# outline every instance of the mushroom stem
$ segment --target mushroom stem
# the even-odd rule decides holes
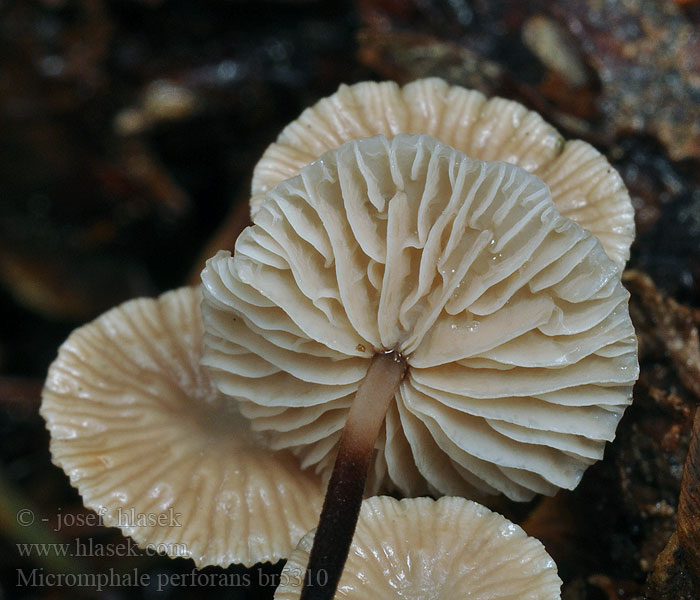
[[[300,600],[329,600],[333,598],[346,560],[357,522],[369,467],[375,442],[389,406],[406,372],[406,362],[399,353],[393,351],[374,356],[351,405],[341,438],[340,445],[328,486],[308,565]]]

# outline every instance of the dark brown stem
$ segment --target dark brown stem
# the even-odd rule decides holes
[[[334,467],[330,480],[310,556],[300,600],[331,600],[334,595],[347,557],[359,514],[366,480],[375,442],[389,406],[405,374],[406,364],[403,358],[396,352],[375,355],[352,403],[344,429]]]

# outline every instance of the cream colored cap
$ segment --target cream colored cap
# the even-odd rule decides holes
[[[237,243],[234,257],[223,251],[208,261],[203,275],[206,364],[221,392],[241,399],[241,410],[274,449],[293,449],[306,465],[328,473],[350,404],[375,352],[399,351],[409,366],[377,442],[377,459],[370,471],[370,492],[397,488],[405,495],[503,493],[518,501],[577,485],[586,467],[602,457],[606,440],[612,440],[638,373],[636,340],[627,309],[628,295],[613,264],[592,235],[556,211],[546,186],[536,177],[510,164],[478,162],[430,137],[399,135],[390,140],[380,136],[348,143],[322,157],[273,190]]]
[[[118,527],[143,549],[192,558],[199,567],[208,565],[253,564],[287,557],[302,535],[316,524],[323,496],[317,476],[301,471],[297,458],[286,452],[275,453],[259,447],[233,400],[225,398],[212,387],[205,371],[199,365],[202,350],[201,293],[197,288],[183,288],[154,299],[136,299],[111,310],[89,324],[74,331],[59,350],[58,358],[51,365],[43,394],[41,411],[50,432],[52,460],[61,467],[81,494],[85,505],[101,515],[105,524]]]
[[[561,214],[575,221],[598,237],[609,257],[622,269],[628,258],[635,231],[634,212],[629,195],[619,175],[595,148],[581,140],[567,141],[537,114],[516,102],[496,97],[489,100],[479,92],[449,85],[437,77],[412,82],[402,88],[393,82],[362,82],[351,86],[341,85],[338,91],[307,109],[283,130],[276,142],[270,145],[256,166],[252,182],[251,215],[255,214],[262,204],[266,192],[282,181],[297,174],[301,169],[325,152],[336,148],[348,141],[380,134],[390,138],[400,133],[430,135],[475,159],[508,162],[536,174],[549,186],[554,203]]]
[[[436,501],[425,498],[397,500],[387,497],[373,497],[363,502],[357,527],[335,598],[364,600],[370,597],[377,600],[425,600],[431,598],[448,600],[559,600],[561,583],[556,565],[538,540],[527,536],[523,530],[500,515],[476,503],[459,498],[445,497]],[[301,541],[290,557],[281,575],[280,584],[274,596],[275,600],[295,600],[299,598],[314,534],[312,530]],[[310,575],[310,582],[324,577],[323,571]]]

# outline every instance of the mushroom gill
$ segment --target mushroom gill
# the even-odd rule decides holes
[[[300,470],[298,460],[288,452],[273,452],[261,446],[232,401],[217,392],[199,363],[202,350],[201,292],[196,288],[182,288],[153,299],[139,299],[126,302],[74,331],[60,348],[57,359],[51,364],[42,397],[41,411],[51,435],[50,449],[53,461],[65,471],[82,496],[85,506],[96,510],[106,525],[118,527],[142,548],[193,559],[198,566],[240,563],[247,565],[286,558],[304,533],[315,525],[322,500],[320,481],[311,473]]]
[[[308,567],[308,578],[327,573],[326,583],[302,588],[301,600],[329,600],[338,585],[365,490],[395,488],[407,496],[430,492],[471,496],[500,492],[517,501],[577,485],[587,465],[602,457],[605,441],[612,439],[637,375],[636,341],[617,267],[590,233],[557,212],[546,185],[537,177],[508,163],[476,161],[426,135],[399,135],[390,140],[382,136],[353,141],[327,153],[273,189],[237,242],[234,257],[224,251],[208,261],[203,275],[206,352],[203,361],[221,392],[241,399],[240,407],[257,431],[267,432],[270,448],[289,448],[323,473],[334,463]],[[373,446],[379,451],[370,469]]]
[[[234,256],[224,251],[209,260],[203,274],[206,365],[221,392],[241,399],[240,408],[273,449],[291,449],[308,465],[328,476],[355,392],[376,356],[393,351],[408,365],[390,403],[378,437],[367,491],[396,490],[409,497],[429,493],[471,496],[500,492],[518,501],[576,486],[587,466],[601,458],[629,401],[637,374],[636,341],[627,308],[628,295],[619,281],[618,270],[592,234],[558,213],[542,180],[511,164],[476,161],[428,136],[399,135],[390,140],[381,136],[350,142],[326,154],[268,193],[251,226],[238,239]]]

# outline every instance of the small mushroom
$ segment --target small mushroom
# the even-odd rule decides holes
[[[475,159],[512,163],[540,177],[549,187],[554,203],[561,214],[575,221],[597,237],[610,258],[622,269],[628,258],[635,231],[633,207],[628,193],[619,175],[595,148],[581,140],[567,141],[536,113],[528,110],[519,103],[501,98],[488,99],[479,92],[450,85],[437,77],[412,82],[401,88],[393,82],[362,82],[351,86],[341,85],[336,93],[317,102],[283,130],[276,142],[269,146],[256,166],[252,182],[251,214],[255,215],[269,190],[282,181],[295,175],[305,166],[325,152],[336,148],[348,141],[380,134],[390,138],[400,133],[430,135]]]
[[[273,189],[237,242],[235,256],[223,251],[208,261],[203,273],[205,340],[204,362],[221,392],[240,399],[240,408],[273,449],[289,449],[327,476],[333,467],[316,543],[325,545],[321,565],[339,576],[342,548],[350,543],[368,467],[372,483],[368,491],[397,490],[408,497],[430,493],[468,496],[500,492],[518,501],[576,486],[587,466],[602,457],[606,440],[612,440],[638,373],[635,337],[617,267],[590,233],[558,213],[542,180],[513,165],[474,160],[426,135],[398,135],[390,140],[382,136],[350,142],[325,155]]]
[[[73,332],[61,347],[50,369],[43,393],[41,411],[50,432],[52,460],[66,472],[87,506],[101,515],[105,524],[118,527],[142,546],[174,556],[191,557],[198,566],[275,561],[287,557],[300,538],[316,522],[322,499],[320,482],[313,474],[300,470],[298,460],[288,452],[274,452],[260,447],[234,402],[218,393],[199,364],[202,348],[201,294],[198,288],[182,288],[155,299],[131,300]]]
[[[364,501],[348,558],[335,598],[364,600],[369,597],[380,600],[440,598],[446,600],[469,598],[475,600],[559,600],[561,583],[555,563],[538,540],[527,536],[521,528],[483,506],[461,498],[445,497],[436,501],[425,498],[397,500],[387,497],[374,497]],[[299,598],[314,534],[312,530],[301,541],[290,557],[282,573],[274,600],[295,600]],[[316,574],[323,581],[323,572]]]

